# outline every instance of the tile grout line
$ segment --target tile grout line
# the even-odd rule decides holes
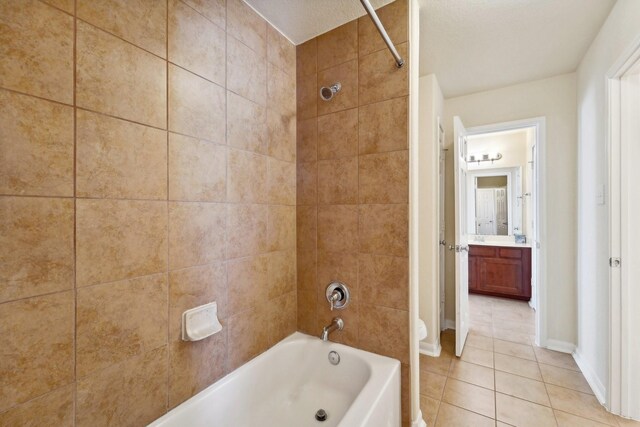
[[[170,409],[171,368],[171,350],[170,346],[171,340],[170,334],[171,314],[171,304],[170,300],[171,294],[171,285],[169,276],[170,256],[170,218],[169,211],[170,187],[169,183],[170,177],[170,147],[169,118],[169,98],[170,94],[169,85],[169,0],[166,0],[165,19],[165,81],[166,98],[165,101],[165,110],[166,146],[166,208],[166,221],[167,227],[165,235],[167,243],[166,255],[166,270],[165,274],[167,286],[166,296],[167,300],[166,306],[167,314],[166,336],[167,342],[166,364],[167,374],[166,379],[165,414]]]
[[[73,70],[73,164],[73,208],[74,213],[73,220],[73,277],[74,299],[74,324],[73,365],[74,369],[73,386],[73,406],[72,423],[74,427],[77,424],[78,412],[78,406],[77,397],[78,393],[77,372],[77,351],[78,306],[77,267],[77,197],[77,100],[77,88],[76,90],[77,72],[77,0],[74,0],[73,5],[74,10],[73,15],[73,58],[72,62]]]

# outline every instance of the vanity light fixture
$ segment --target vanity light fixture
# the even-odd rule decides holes
[[[490,161],[492,164],[496,161],[500,160],[503,157],[501,153],[494,153],[492,154],[473,154],[468,156],[467,161],[468,162],[476,162],[479,164],[482,162],[486,162]]]

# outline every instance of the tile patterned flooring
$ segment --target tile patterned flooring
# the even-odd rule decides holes
[[[504,427],[508,426],[537,427],[555,426],[564,427],[633,426],[640,427],[640,423],[623,419],[610,414],[599,404],[571,355],[539,348],[534,345],[534,312],[525,302],[470,294],[470,330],[462,357],[455,357],[455,332],[449,329],[441,334],[442,352],[438,359],[421,355],[420,396],[423,416],[429,427]]]

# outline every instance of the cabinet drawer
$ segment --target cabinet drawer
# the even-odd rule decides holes
[[[488,246],[474,245],[469,245],[469,256],[488,257],[496,257],[497,248]]]
[[[517,259],[521,259],[522,257],[522,250],[517,248],[500,248],[499,253],[499,258]]]

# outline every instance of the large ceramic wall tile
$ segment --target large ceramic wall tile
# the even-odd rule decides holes
[[[226,197],[226,147],[201,140],[176,134],[169,133],[169,199],[184,201],[224,201]]]
[[[331,282],[338,281],[346,284],[351,291],[359,288],[358,277],[358,256],[354,253],[346,253],[319,251],[317,259],[318,266],[317,279],[317,288],[319,301],[326,304],[326,288]]]
[[[226,362],[227,330],[224,329],[218,333],[201,341],[192,342],[176,341],[169,345],[170,356],[169,375],[169,409],[171,409],[204,389],[215,382],[227,373]]]
[[[167,376],[168,372],[167,357],[167,348],[165,346],[112,366],[93,375],[79,380],[77,384],[76,426],[80,427],[115,426],[128,426],[145,425],[164,414],[167,409]]]
[[[169,22],[168,57],[171,62],[220,85],[225,85],[226,36],[225,31],[213,23],[190,7],[178,0],[169,0]]]
[[[77,0],[77,16],[82,19],[100,28],[118,36],[142,48],[166,59],[166,16],[167,10],[165,2],[158,2],[154,0],[105,0],[101,1],[85,0]]]
[[[268,255],[259,255],[230,261],[227,263],[228,281],[228,307],[229,313],[235,314],[247,309],[261,305],[267,300],[268,290],[268,263],[269,259]]]
[[[360,293],[363,303],[370,304],[374,304],[397,309],[408,310],[408,287],[409,283],[408,274],[408,259],[403,257],[395,257],[379,255],[359,254],[359,287],[362,291]]]
[[[246,4],[241,0],[227,0],[227,32],[232,36],[243,43],[254,51],[253,55],[266,56],[267,30],[267,23],[255,12]]]
[[[344,157],[356,156],[358,153],[358,109],[356,108],[318,117],[317,129],[318,159],[334,159]]]
[[[226,255],[227,259],[238,258],[245,256],[263,253],[267,251],[267,229],[268,209],[268,205],[258,204],[251,205],[243,204],[229,204],[227,207],[227,248]]]
[[[298,292],[311,292],[315,293],[317,288],[317,251],[303,251],[298,250],[297,253],[296,267],[297,271],[296,277],[297,289]]]
[[[359,226],[360,248],[360,252],[374,254],[388,255],[406,257],[408,253],[408,205],[404,204],[396,205],[360,205]]]
[[[289,336],[297,330],[297,317],[296,319],[297,306],[296,291],[278,297],[271,301],[268,312],[268,321],[270,326],[269,331],[269,346],[274,345]]]
[[[295,250],[282,251],[272,252],[267,255],[268,263],[268,289],[267,296],[270,301],[283,295],[296,291],[296,255]]]
[[[75,0],[46,0],[44,2],[69,13],[69,14],[73,14],[74,12],[74,8]]]
[[[318,161],[318,204],[355,204],[358,200],[358,157],[348,157],[346,158],[331,160]]]
[[[353,205],[328,205],[318,207],[318,249],[331,252],[358,252],[358,207]]]
[[[161,128],[166,128],[166,103],[167,99],[166,64],[164,60],[79,20],[77,24],[76,69],[76,102],[78,106]]]
[[[401,150],[406,150],[408,146],[408,98],[404,97],[371,104],[359,108],[359,149],[360,154],[365,154]]]
[[[354,60],[328,68],[318,73],[316,97],[318,100],[318,116],[351,108],[358,106],[358,60]],[[341,90],[329,101],[320,100],[318,92],[321,87],[329,87],[338,82],[341,83]]]
[[[162,346],[167,343],[167,277],[164,273],[112,283],[102,284],[79,289],[77,293],[76,374],[81,378],[112,365]]]
[[[295,78],[296,74],[296,46],[293,44],[277,30],[270,25],[267,25],[267,60],[271,63]]]
[[[312,74],[298,79],[296,87],[297,99],[297,118],[300,120],[316,117],[318,113],[317,104],[319,95],[318,94],[318,83],[316,74]]]
[[[213,23],[224,29],[226,26],[226,0],[182,0],[187,4],[203,15]]]
[[[233,149],[230,149],[228,154],[227,171],[227,202],[258,203],[263,203],[267,201],[268,197],[267,191],[268,187],[267,181],[268,159],[267,157]]]
[[[224,144],[226,131],[225,126],[226,104],[225,89],[178,67],[169,65],[169,130],[191,136],[200,138],[217,143]]]
[[[317,210],[316,206],[297,206],[296,211],[296,222],[297,232],[296,230],[297,248],[298,252],[311,252],[316,250],[317,242]]]
[[[304,333],[311,334],[313,335],[318,333],[317,328],[317,293],[315,289],[311,291],[303,291],[299,290],[297,293],[298,308],[297,313],[297,324],[298,330]]]
[[[317,37],[317,58],[319,70],[321,70],[358,58],[358,20],[353,20],[346,24],[332,30]]]
[[[270,158],[268,160],[268,200],[270,204],[277,204],[294,206],[296,203],[296,163],[288,162]]]
[[[408,0],[398,0],[381,8],[376,11],[390,38],[396,46],[408,40],[408,22],[409,18],[408,11]],[[378,50],[387,50],[386,44],[380,36],[377,29],[368,16],[363,16],[358,21],[358,39],[359,51],[360,57]]]
[[[275,110],[268,109],[267,114],[268,144],[268,154],[272,157],[290,162],[296,162],[296,121],[295,110],[292,114],[284,115]]]
[[[408,194],[409,186],[408,173],[409,169],[408,158],[408,150],[387,153],[373,154],[360,156],[358,165],[359,176],[358,180],[359,184],[359,199],[360,203],[408,203]]]
[[[297,76],[306,76],[317,73],[317,38],[314,38],[306,42],[296,46],[296,72]]]
[[[318,127],[316,118],[312,118],[297,122],[296,133],[296,160],[299,162],[313,162],[317,160]]]
[[[2,363],[0,367],[0,412],[72,382],[74,374],[73,345],[74,337],[74,293],[69,291],[7,303],[0,305],[0,347],[2,351]]]
[[[74,19],[70,16],[45,4],[35,0],[26,0],[22,1],[4,1],[0,3],[0,86],[18,91],[69,104],[73,103],[73,65]]]
[[[296,245],[296,206],[271,205],[268,209],[268,224],[267,228],[268,240],[268,250],[273,251],[291,249],[295,249]]]
[[[267,104],[269,108],[277,111],[286,116],[293,117],[296,113],[296,80],[295,76],[286,73],[273,64],[269,63],[267,65]]]
[[[296,189],[297,195],[297,205],[317,205],[317,187],[318,169],[317,162],[308,162],[306,163],[298,163],[297,166],[297,175],[296,173],[297,183]]]
[[[408,43],[397,45],[398,52],[405,60],[405,66],[401,68],[397,68],[395,62],[390,56],[388,51],[382,50],[360,58],[358,67],[359,83],[359,99],[360,105],[364,105],[389,99],[408,95],[408,78],[409,60],[407,54]]]
[[[78,199],[76,204],[76,278],[78,287],[146,275],[163,271],[167,266],[167,202],[140,201],[91,200]]]
[[[63,387],[4,412],[0,413],[0,426],[5,427],[21,426],[22,427],[37,427],[39,421],[46,420],[49,425],[53,425],[61,427],[72,427],[74,424],[74,392],[72,384]]]
[[[359,333],[360,345],[362,349],[397,359],[404,363],[409,363],[409,315],[408,311],[392,309],[384,307],[365,304],[361,304],[360,309],[360,318]],[[395,332],[392,334],[387,333],[391,327]]]
[[[6,91],[0,91],[0,165],[0,190],[2,194],[59,196],[73,196],[73,109],[59,104]]]
[[[189,309],[215,301],[217,302],[218,316],[222,323],[226,322],[227,304],[226,295],[227,291],[226,282],[226,268],[224,262],[217,262],[212,264],[171,271],[169,273],[169,337],[171,342],[177,342],[181,340],[181,331],[182,313]]]
[[[268,348],[270,335],[269,328],[269,312],[267,306],[248,309],[233,316],[229,319],[228,334],[228,369],[232,371],[262,352]]]
[[[167,199],[167,137],[165,131],[78,109],[77,113],[76,184],[76,196],[81,197],[141,199]]]
[[[246,99],[230,91],[227,91],[227,144],[232,147],[264,154],[268,153],[267,132],[267,115],[266,108],[260,105]]]
[[[266,96],[267,76],[266,57],[257,55],[248,47],[239,41],[232,37],[227,37],[227,89],[261,105],[266,107]]]
[[[209,203],[187,203],[169,202],[169,269],[175,269],[210,263],[224,258],[225,248],[225,208],[223,204]]]
[[[73,201],[68,199],[29,198],[17,197],[0,197],[0,266],[0,302],[29,297],[73,288],[74,268],[74,252],[73,232],[74,210]]]

